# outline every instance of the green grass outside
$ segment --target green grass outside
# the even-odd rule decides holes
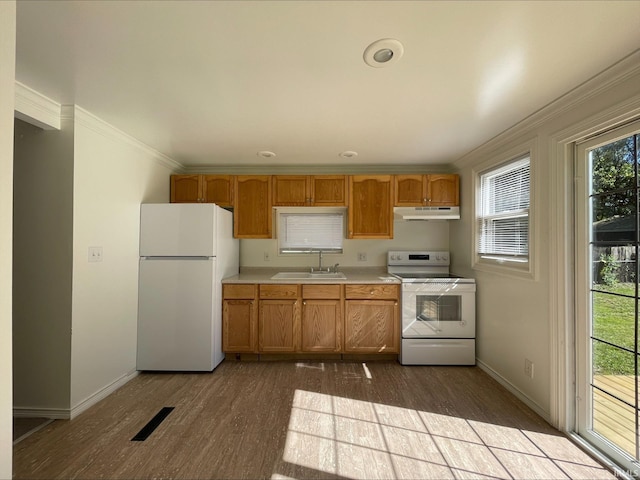
[[[623,297],[606,293],[593,292],[593,322],[592,337],[634,350],[635,337],[634,332],[635,300],[635,285],[631,283],[619,283],[611,286],[601,285],[595,285],[594,289],[606,292],[628,295],[630,297]],[[593,340],[593,374],[628,375],[634,375],[634,354]]]

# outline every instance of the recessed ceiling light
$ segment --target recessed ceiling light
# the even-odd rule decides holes
[[[339,156],[345,158],[353,158],[359,155],[358,154],[358,153],[354,151],[344,151],[340,153]]]
[[[404,49],[402,44],[397,40],[388,38],[375,41],[366,48],[363,56],[365,63],[372,67],[379,68],[387,66],[398,61],[402,57]]]
[[[256,154],[259,156],[265,158],[272,158],[276,157],[276,153],[275,153],[271,151],[260,151]]]

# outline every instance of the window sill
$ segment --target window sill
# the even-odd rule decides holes
[[[532,269],[531,261],[523,262],[516,262],[503,260],[484,258],[478,258],[473,265],[472,268],[477,271],[507,276],[521,279],[534,280],[536,275]]]

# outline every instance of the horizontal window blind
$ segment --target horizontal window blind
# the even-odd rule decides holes
[[[278,217],[278,237],[280,253],[299,253],[319,250],[337,252],[342,252],[344,233],[344,214],[320,213],[316,214],[310,213],[301,214],[289,213],[280,213]]]
[[[484,258],[492,258],[500,260],[522,262],[528,261],[529,247],[530,168],[530,157],[525,157],[484,173],[480,175],[480,201],[477,218],[478,239],[477,250],[479,255]]]

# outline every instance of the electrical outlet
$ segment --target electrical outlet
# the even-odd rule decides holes
[[[270,256],[269,252],[265,251],[263,255],[263,258],[265,262],[269,262],[270,260]]]
[[[91,262],[102,262],[103,255],[103,251],[102,247],[89,247],[88,252],[88,261]]]
[[[363,262],[367,261],[367,256],[366,252],[359,252],[357,255],[358,261]]]
[[[525,358],[525,361],[524,372],[526,376],[533,379],[534,375],[534,365],[532,361],[528,359]]]

